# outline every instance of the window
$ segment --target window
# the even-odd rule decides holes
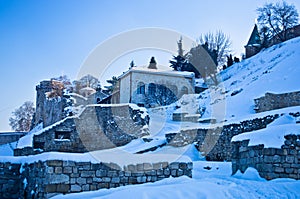
[[[69,131],[55,131],[55,139],[62,140],[69,139],[70,141],[71,136],[71,132]]]
[[[141,82],[139,84],[138,82],[137,93],[138,94],[145,94],[145,84]]]
[[[181,88],[181,95],[188,94],[188,88],[184,86]]]
[[[154,95],[156,91],[156,85],[152,83],[150,83],[148,87],[148,91],[149,95]]]

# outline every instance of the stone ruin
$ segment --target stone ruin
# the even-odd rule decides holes
[[[255,99],[254,100],[255,104],[255,108],[254,109],[257,113],[262,112],[278,109],[283,108],[294,106],[300,106],[300,91],[295,91],[297,92],[284,93],[280,94],[266,93],[265,96]]]
[[[243,174],[248,167],[253,167],[258,171],[260,176],[268,180],[271,180],[277,178],[290,178],[298,180],[300,179],[300,134],[298,135],[291,134],[285,136],[285,140],[283,145],[279,148],[265,148],[263,144],[259,145],[249,146],[249,140],[245,140],[241,141],[233,142],[232,159],[232,174],[235,174],[239,169]]]

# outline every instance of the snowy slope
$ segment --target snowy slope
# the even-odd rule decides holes
[[[284,43],[273,46],[248,59],[242,61],[233,65],[221,73],[219,76],[221,83],[217,88],[211,87],[207,90],[198,96],[198,101],[199,107],[204,107],[207,109],[202,117],[206,118],[216,117],[219,121],[234,121],[249,117],[254,114],[254,99],[263,96],[266,92],[277,93],[282,93],[296,91],[300,91],[300,62],[300,38],[295,38]],[[233,92],[238,92],[238,94],[232,96]],[[194,114],[196,111],[194,108]]]

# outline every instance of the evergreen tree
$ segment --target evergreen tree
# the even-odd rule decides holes
[[[106,90],[106,91],[108,94],[112,94],[115,89],[117,89],[117,87],[119,79],[117,77],[113,76],[110,80],[106,80],[106,82],[110,84],[109,86],[104,86]]]

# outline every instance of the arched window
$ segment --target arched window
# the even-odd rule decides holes
[[[148,91],[149,95],[154,95],[156,91],[156,85],[152,83],[150,83],[148,87]]]
[[[181,89],[181,95],[188,94],[188,88],[185,86],[184,85]]]
[[[178,94],[178,89],[176,85],[171,85],[170,87],[171,93],[172,91],[174,95],[177,96]]]
[[[138,85],[137,90],[137,94],[145,94],[145,84],[143,82],[139,82]]]

